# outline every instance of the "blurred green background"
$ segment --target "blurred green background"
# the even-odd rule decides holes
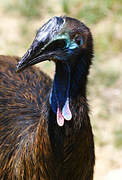
[[[118,180],[122,179],[122,114],[122,50],[122,0],[48,0],[0,0],[0,54],[13,55],[22,56],[25,52],[31,43],[38,28],[51,17],[55,15],[68,15],[77,18],[86,24],[91,29],[94,39],[94,45],[95,53],[94,62],[89,76],[88,93],[88,97],[91,111],[90,115],[94,133],[96,150],[95,180]],[[39,66],[53,78],[54,67],[53,63],[43,63]]]

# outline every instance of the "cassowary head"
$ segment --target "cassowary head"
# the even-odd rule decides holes
[[[81,75],[86,78],[93,55],[93,50],[92,37],[90,32],[88,28],[84,24],[77,20],[69,17],[54,17],[51,19],[39,29],[34,40],[32,44],[17,66],[17,71],[23,70],[27,67],[46,60],[50,60],[56,62],[56,71],[55,75],[52,89],[50,95],[49,101],[51,105],[53,111],[57,116],[57,121],[58,125],[62,126],[64,124],[64,120],[72,120],[72,114],[70,110],[69,105],[70,97],[74,95],[71,91],[75,85],[74,86],[72,80],[80,82]],[[81,85],[78,82],[76,86]],[[78,75],[79,77],[74,77]],[[79,75],[78,74],[79,71]]]

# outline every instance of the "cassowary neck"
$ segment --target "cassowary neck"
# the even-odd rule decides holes
[[[69,106],[71,99],[74,99],[78,97],[78,96],[82,96],[85,97],[86,95],[86,85],[88,70],[88,66],[86,62],[85,58],[83,58],[74,62],[77,62],[77,64],[73,65],[65,63],[59,62],[56,63],[56,71],[53,83],[53,86],[52,91],[50,95],[50,102],[52,109],[55,114],[59,115],[59,118],[62,122],[63,124],[63,119],[61,118],[65,118],[66,120],[70,120],[72,115],[71,114]]]
[[[79,97],[77,96],[81,96],[86,97],[86,88],[87,80],[88,70],[88,66],[85,58],[81,58],[80,61],[78,58],[78,62],[76,66],[75,64],[75,67],[71,69],[71,81],[70,85],[71,83],[70,90],[70,97],[73,98],[73,99]]]

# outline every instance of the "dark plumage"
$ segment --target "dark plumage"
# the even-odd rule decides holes
[[[87,77],[93,54],[93,46],[91,33],[85,25],[79,21],[75,19],[67,17],[54,17],[40,28],[30,48],[17,65],[17,70],[20,71],[29,66],[45,60],[53,60],[56,65],[56,73],[53,81],[45,74],[36,68],[30,67],[20,73],[16,73],[16,64],[20,59],[16,57],[4,56],[0,56],[0,180],[73,180],[93,180],[94,161],[95,163],[93,135],[88,114],[89,111],[86,96],[86,89]]]

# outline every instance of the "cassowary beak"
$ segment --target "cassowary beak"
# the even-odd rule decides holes
[[[43,53],[45,52],[41,53],[41,51],[39,55],[39,53],[35,53],[35,51],[30,48],[21,59],[19,63],[17,65],[17,72],[19,72],[23,70],[28,67],[38,63],[41,62],[48,60],[50,60],[51,56],[51,53]]]
[[[31,46],[25,54],[20,61],[17,66],[17,72],[18,72],[26,68],[27,67],[46,60],[51,60],[54,56],[55,54],[53,50],[52,51],[52,47],[50,48],[48,48],[53,41],[54,37],[59,33],[64,23],[64,21],[62,17],[54,17],[51,19],[39,29],[33,42]]]

